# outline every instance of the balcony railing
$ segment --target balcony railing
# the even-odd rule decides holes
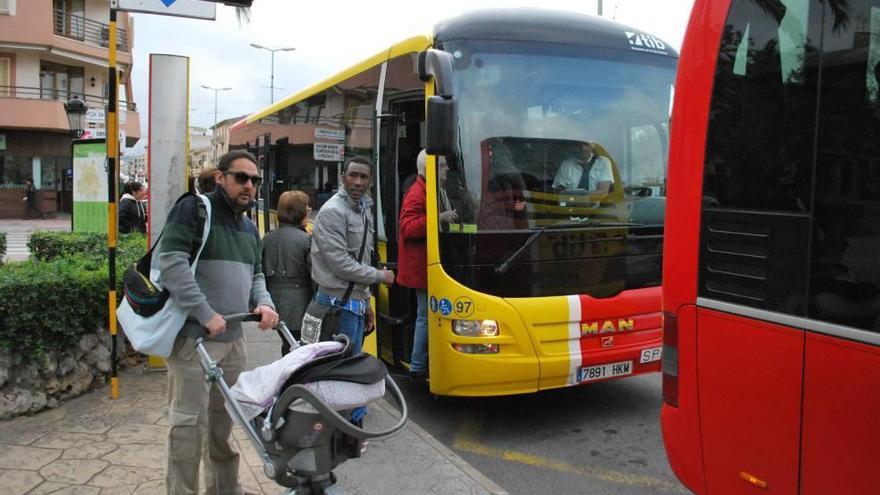
[[[53,9],[54,17],[54,30],[55,34],[105,48],[109,47],[110,29],[108,25],[89,19],[80,14],[75,14],[67,10],[61,9]],[[117,27],[117,49],[128,52],[127,33],[125,29]]]
[[[73,94],[66,91],[47,88],[43,88],[16,86],[4,86],[0,85],[0,98],[12,98],[42,100],[52,100],[66,102],[74,95],[84,100],[90,108],[104,108],[108,101],[108,99],[92,95]],[[121,100],[120,105],[124,106],[129,111],[136,112],[137,108],[134,102],[129,103]]]

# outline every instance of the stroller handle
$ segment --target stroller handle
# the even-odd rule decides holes
[[[261,322],[261,316],[253,313],[246,313],[242,312],[222,316],[227,323],[238,322]],[[295,339],[284,321],[279,319],[278,324],[273,328],[279,331],[291,347],[291,349],[295,349],[300,346],[299,342]],[[203,337],[207,335],[207,331],[205,331]]]
[[[281,404],[275,404],[271,413],[271,424],[277,424],[281,414],[297,399],[302,399],[311,405],[324,419],[343,432],[360,440],[365,440],[389,436],[402,428],[408,420],[408,407],[399,388],[390,375],[386,375],[384,379],[387,388],[391,390],[393,399],[397,403],[397,407],[400,412],[400,418],[396,424],[385,430],[373,432],[359,428],[343,417],[335,410],[330,407],[319,397],[309,389],[300,384],[293,385],[285,391],[286,400]]]

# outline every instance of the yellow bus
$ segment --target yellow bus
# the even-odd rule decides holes
[[[305,190],[317,208],[336,190],[343,160],[355,155],[371,156],[374,164],[374,212],[380,265],[396,269],[399,208],[406,189],[415,177],[418,151],[427,147],[427,240],[430,391],[436,395],[487,396],[524,393],[659,371],[661,347],[660,284],[668,122],[677,55],[663,40],[607,20],[580,14],[532,9],[510,9],[470,12],[436,24],[430,33],[408,38],[355,65],[255,113],[232,129],[231,144],[252,145],[259,137],[266,176],[271,178],[270,206],[285,189]],[[376,354],[393,365],[408,367],[417,305],[412,291],[396,285],[376,288]],[[441,229],[437,219],[440,200],[457,210],[459,220]],[[446,182],[438,184],[437,157],[444,156],[449,166]],[[562,169],[575,166],[581,181],[556,180]],[[608,191],[596,192],[592,184],[602,177],[613,184]],[[588,160],[588,147],[599,159]]]

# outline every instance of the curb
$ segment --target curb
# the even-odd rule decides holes
[[[492,495],[508,495],[507,491],[503,489],[481,472],[475,468],[457,454],[437,440],[413,421],[409,419],[405,427],[411,431],[426,443],[457,467],[489,493]],[[380,407],[388,414],[394,417],[398,415],[398,410],[384,399],[375,403]]]

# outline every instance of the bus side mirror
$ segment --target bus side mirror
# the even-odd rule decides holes
[[[456,149],[457,145],[457,118],[456,113],[457,103],[454,97],[446,98],[442,96],[431,96],[428,100],[426,131],[426,152],[432,155],[453,156],[457,155]]]

